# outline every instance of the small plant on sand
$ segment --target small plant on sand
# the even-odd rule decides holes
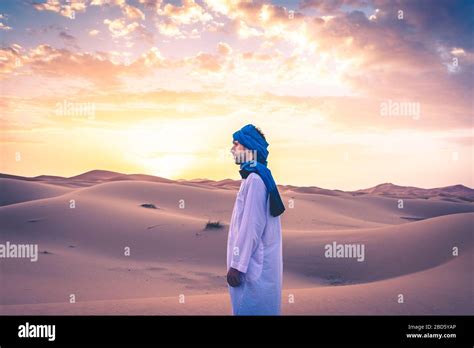
[[[145,204],[141,204],[142,207],[154,209],[158,209],[154,204],[150,203],[143,203]]]
[[[211,221],[209,220],[206,224],[205,229],[218,229],[223,227],[223,225],[219,222],[221,221]]]

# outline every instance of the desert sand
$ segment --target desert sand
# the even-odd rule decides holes
[[[0,314],[25,315],[78,314],[231,315],[230,303],[227,291],[225,255],[229,220],[240,181],[227,179],[219,181],[203,179],[175,181],[142,174],[132,175],[96,170],[69,178],[46,176],[28,178],[4,174],[0,175],[0,243],[39,244],[39,260],[0,258]],[[295,203],[282,216],[284,260],[283,315],[417,314],[473,314],[473,252],[474,190],[461,185],[431,190],[383,184],[373,188],[350,192],[310,187],[280,186],[282,200]],[[324,257],[325,244],[332,242],[365,245],[365,260]],[[206,228],[207,221],[221,221],[221,228]],[[75,296],[75,303],[69,303],[71,293]],[[453,248],[459,249],[459,255],[453,255]],[[125,255],[124,249],[129,247],[130,255]]]

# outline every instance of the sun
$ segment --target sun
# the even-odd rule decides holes
[[[143,172],[154,175],[171,179],[176,179],[181,177],[197,162],[197,158],[193,144],[193,140],[188,137],[183,135],[180,127],[176,127],[171,123],[166,125],[162,122],[150,121],[146,121],[129,128],[123,131],[124,140],[121,145],[123,147],[124,159],[135,167],[142,168]]]

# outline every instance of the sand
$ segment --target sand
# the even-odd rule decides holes
[[[219,181],[206,180],[176,181],[138,174],[130,175],[105,171],[93,171],[70,178],[44,176],[33,178],[1,176],[0,243],[38,244],[40,253],[37,263],[26,259],[0,259],[0,314],[143,314],[226,315],[231,313],[225,278],[225,256],[228,225],[239,183],[228,179]],[[386,184],[383,190],[368,190],[358,193],[314,188],[281,187],[283,201],[293,200],[294,208],[288,208],[282,218],[284,259],[283,314],[291,315],[364,314],[472,314],[472,272],[474,205],[468,200],[473,190],[463,187],[438,189],[432,197],[426,198],[426,192],[408,188],[409,196],[400,197],[402,190],[397,185],[393,198]],[[366,257],[362,263],[353,258],[328,258],[324,256],[325,246],[334,242],[344,244],[364,244]],[[204,229],[208,220],[221,222],[222,228]],[[153,204],[156,208],[144,208],[141,204]],[[453,255],[453,248],[459,248],[459,255]],[[71,294],[75,295],[75,303],[70,303]],[[425,195],[417,199],[416,192]],[[128,247],[131,255],[124,255]]]

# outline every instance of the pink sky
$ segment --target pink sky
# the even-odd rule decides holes
[[[425,1],[297,1],[191,0],[180,1],[70,0],[72,1],[2,2],[0,19],[1,133],[1,172],[27,176],[46,174],[70,176],[94,169],[105,169],[128,173],[143,173],[172,178],[238,178],[238,167],[233,164],[229,153],[233,132],[249,122],[263,129],[270,144],[269,167],[279,183],[345,189],[365,188],[385,182],[422,187],[435,187],[459,184],[473,186],[472,109],[473,53],[471,3],[462,1],[440,1],[428,8]]]

